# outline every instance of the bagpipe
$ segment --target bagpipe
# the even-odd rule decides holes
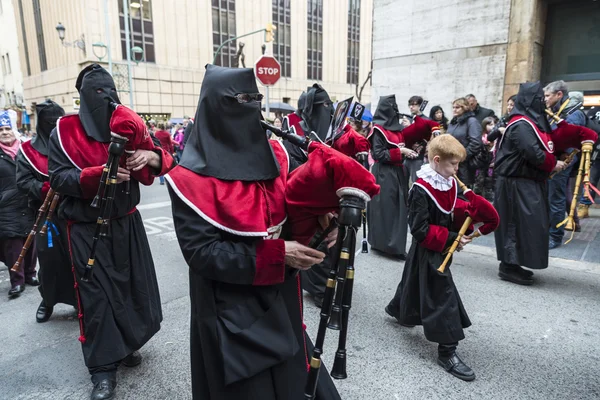
[[[39,232],[42,237],[48,235],[49,239],[49,247],[52,247],[51,243],[51,238],[52,232],[48,233],[48,227],[53,227],[52,219],[59,201],[60,195],[50,188],[47,193],[45,198],[41,206],[38,211],[34,224],[28,235],[16,262],[11,269],[12,272],[18,272],[22,271],[22,263],[37,233]],[[46,220],[38,232],[38,228],[44,219]]]
[[[477,230],[469,236],[473,239],[491,233],[498,227],[500,221],[499,216],[493,205],[484,198],[476,194],[455,176],[454,178],[460,187],[464,195],[467,199],[468,203],[457,198],[457,202],[454,215],[457,220],[463,217],[465,218],[463,222],[456,238],[450,247],[446,252],[446,256],[443,262],[437,270],[443,274],[446,268],[458,246],[463,236],[470,230],[474,231],[473,223],[483,223]]]
[[[108,149],[108,159],[103,169],[97,193],[90,206],[99,209],[99,215],[96,222],[96,228],[94,233],[90,255],[81,280],[87,283],[92,277],[97,245],[101,237],[105,237],[109,235],[110,218],[112,210],[118,182],[117,178],[118,170],[124,153],[132,154],[137,150],[152,150],[155,146],[142,119],[132,110],[122,105],[112,102],[110,104],[114,109],[110,121],[111,139]],[[125,181],[125,194],[130,194],[130,181]]]
[[[570,124],[550,110],[546,109],[546,114],[548,114],[556,124],[557,128],[551,134],[552,139],[556,152],[563,152],[572,149],[581,150],[581,158],[575,183],[572,201],[568,216],[555,227],[560,227],[564,225],[566,229],[571,231],[571,236],[565,243],[569,243],[574,238],[575,228],[574,216],[582,183],[587,197],[591,197],[589,193],[590,186],[598,192],[596,188],[591,185],[590,181],[591,157],[594,149],[594,145],[598,138],[598,134],[593,130],[586,127]],[[575,105],[566,115],[578,110],[580,105]],[[574,150],[569,156],[571,159],[569,163],[575,158]]]
[[[318,382],[318,377],[327,327],[340,330],[337,349],[331,373],[332,378],[346,379],[346,347],[348,332],[349,314],[352,302],[356,237],[362,222],[362,212],[372,197],[378,194],[380,189],[373,175],[354,160],[323,144],[315,141],[309,141],[307,148],[309,161],[299,167],[290,175],[286,187],[286,204],[292,239],[304,244],[316,244],[315,237],[319,217],[331,213],[337,213],[337,218],[332,221],[338,228],[337,240],[327,281],[317,334],[304,393],[304,399],[314,399]],[[331,230],[332,224],[316,237],[323,237]],[[308,184],[312,190],[306,190]]]
[[[360,117],[364,111],[364,106],[357,102],[351,109],[352,97],[340,102],[339,102],[335,111],[331,124],[331,139],[326,143],[322,141],[313,130],[306,136],[301,136],[291,132],[290,130],[283,130],[275,127],[262,120],[260,121],[263,128],[268,131],[300,148],[306,152],[310,143],[314,141],[324,144],[331,147],[345,155],[358,161],[367,171],[369,170],[368,159],[369,142],[365,139],[367,146],[359,146],[358,152],[355,143],[348,143],[340,144],[338,139],[343,136],[352,135],[360,135],[355,132],[345,132],[345,120],[349,110],[351,115],[355,118]],[[362,213],[363,238],[361,243],[362,247],[362,253],[368,253],[367,231],[366,208]]]

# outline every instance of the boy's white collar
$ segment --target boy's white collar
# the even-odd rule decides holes
[[[421,168],[417,173],[417,177],[422,179],[434,188],[434,189],[442,191],[446,191],[450,190],[453,186],[453,179],[451,178],[447,179],[442,176],[431,168],[430,164],[424,164]]]

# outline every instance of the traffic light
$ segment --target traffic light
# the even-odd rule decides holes
[[[273,24],[272,23],[268,23],[265,29],[265,42],[270,42],[274,41],[275,30],[278,28]]]

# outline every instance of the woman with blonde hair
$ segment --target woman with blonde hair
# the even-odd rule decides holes
[[[453,118],[449,123],[447,132],[457,139],[466,148],[467,156],[464,162],[459,166],[458,176],[460,180],[468,186],[472,186],[475,178],[475,172],[480,166],[477,165],[476,156],[483,151],[482,137],[481,132],[481,126],[474,114],[470,109],[468,102],[465,98],[458,98],[452,102],[453,114]]]

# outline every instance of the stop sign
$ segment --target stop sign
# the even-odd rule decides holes
[[[281,74],[281,67],[279,63],[273,56],[263,55],[256,62],[254,67],[255,75],[259,82],[264,86],[271,86],[278,82],[280,78]]]

